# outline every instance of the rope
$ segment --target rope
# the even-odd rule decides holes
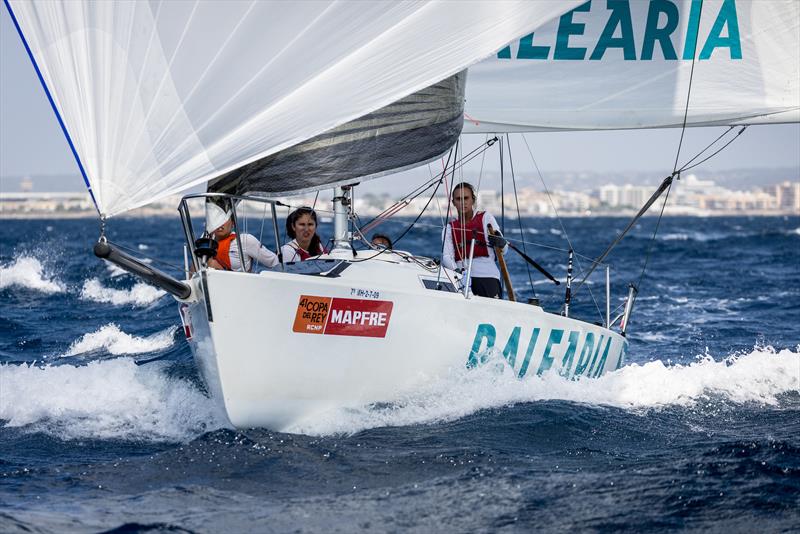
[[[524,236],[524,228],[523,228],[519,205],[517,188],[516,183],[509,134],[506,132],[506,139],[508,147],[508,154],[514,192],[516,207],[518,224],[521,236]],[[529,264],[526,261],[525,264],[530,286],[534,297],[536,297],[536,293],[534,288]],[[523,251],[527,256],[527,250],[523,239]]]

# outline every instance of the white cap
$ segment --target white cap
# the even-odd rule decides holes
[[[209,202],[207,202],[205,206],[206,214],[206,231],[210,233],[218,229],[230,219],[231,215],[228,211],[226,211],[216,204]]]

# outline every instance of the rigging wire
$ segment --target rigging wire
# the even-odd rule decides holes
[[[537,162],[528,143],[527,138],[523,132],[522,137],[541,182],[549,201],[558,221],[564,236],[569,246],[569,249],[574,251],[574,247],[553,200]],[[592,300],[598,313],[599,317],[603,320],[603,315],[599,305],[590,287],[588,289]],[[584,271],[583,265],[577,259],[578,255],[576,253],[575,258],[575,264],[582,275]],[[594,262],[589,272],[590,272],[600,263],[599,260]],[[572,290],[572,297],[575,297],[575,290]]]
[[[500,223],[501,229],[501,233],[505,235],[505,205],[504,198],[505,200],[504,189],[504,161],[503,140],[501,136],[499,144],[500,168],[501,201],[501,219]]]
[[[442,179],[440,175],[425,182],[413,190],[401,199],[366,223],[362,230],[368,232],[407,206],[416,198],[432,187],[436,186],[438,181]],[[494,137],[470,152],[465,156],[458,160],[454,160],[453,178],[456,168],[461,168],[482,153],[483,153],[499,139]],[[443,173],[446,187],[447,186],[446,169],[453,154],[449,154],[446,162],[443,166]]]
[[[417,222],[422,216],[425,212],[435,196],[438,190],[442,183],[444,176],[447,172],[443,172],[442,178],[436,182],[436,186],[431,196],[428,200],[423,208],[414,220],[401,234],[401,235],[394,240],[395,245],[401,241],[414,226]],[[447,163],[449,164],[450,159],[453,155],[453,151],[452,148],[449,154]],[[456,152],[458,148],[458,140],[456,143]],[[455,160],[454,162],[453,172],[455,172]]]
[[[518,224],[521,238],[525,236],[519,205],[518,195],[512,156],[509,134],[506,132],[506,140],[508,148],[508,154],[515,200],[516,206]],[[532,276],[529,263],[525,261],[525,264],[530,286],[533,293],[534,298],[537,296],[533,285]],[[523,251],[527,256],[527,250],[523,238]]]
[[[651,238],[649,243],[639,278],[634,290],[638,293],[640,286],[645,274],[649,259],[655,244],[656,238],[673,183],[673,179],[676,175],[680,179],[680,170],[678,170],[678,164],[679,160],[687,124],[689,107],[693,81],[693,76],[696,62],[697,48],[697,40],[695,39],[693,50],[684,114],[679,141],[672,173],[665,182],[667,183],[666,194]],[[702,16],[703,0],[700,0],[698,15],[696,25],[699,26]],[[689,161],[690,162],[697,158],[699,155]]]

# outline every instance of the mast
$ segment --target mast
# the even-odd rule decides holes
[[[334,239],[333,250],[344,250],[351,251],[351,246],[349,230],[349,214],[351,207],[350,196],[351,186],[334,187],[333,203],[334,213]]]

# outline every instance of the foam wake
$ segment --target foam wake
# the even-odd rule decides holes
[[[121,330],[118,325],[111,323],[102,327],[95,332],[88,333],[72,343],[67,351],[62,356],[75,356],[87,353],[103,350],[113,355],[139,354],[157,351],[171,347],[174,343],[174,333],[177,327],[171,327],[147,337],[134,336]]]
[[[67,289],[64,284],[58,280],[45,274],[44,268],[39,260],[33,257],[27,256],[19,256],[13,263],[0,265],[0,290],[13,286],[46,293],[58,293],[63,292]]]
[[[123,290],[105,287],[98,279],[94,278],[85,281],[81,291],[80,298],[85,300],[102,303],[109,303],[115,305],[131,305],[143,307],[151,304],[167,294],[166,292],[157,288],[141,282],[136,284],[130,290]]]
[[[364,429],[385,426],[395,426],[453,420],[487,408],[495,408],[517,403],[544,400],[560,400],[615,407],[636,411],[694,405],[698,402],[711,399],[739,403],[777,404],[780,395],[800,389],[800,351],[783,350],[778,353],[770,348],[756,348],[751,353],[730,357],[720,362],[707,357],[688,365],[666,365],[660,361],[629,365],[599,378],[575,381],[565,379],[554,373],[518,380],[501,361],[495,361],[475,370],[458,369],[445,376],[430,380],[420,387],[386,405],[336,409],[314,416],[287,430],[291,432],[319,435],[356,432]]]
[[[85,366],[76,367],[67,365],[40,367],[26,365],[0,365],[0,389],[3,399],[0,403],[0,418],[6,427],[24,427],[35,432],[43,432],[64,439],[145,439],[159,441],[188,441],[205,432],[223,427],[225,418],[215,403],[188,381],[167,377],[161,364],[138,366],[128,358],[92,362]]]

